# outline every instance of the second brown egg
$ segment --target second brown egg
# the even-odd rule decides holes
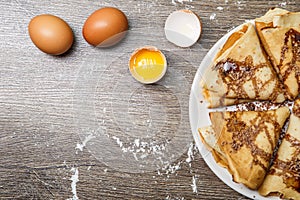
[[[85,40],[90,44],[97,47],[109,47],[114,45],[121,41],[125,36],[128,29],[128,21],[126,15],[120,10],[116,8],[112,7],[105,7],[96,11],[89,16],[85,22],[83,28],[82,33]]]

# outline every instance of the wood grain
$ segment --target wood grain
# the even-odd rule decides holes
[[[98,60],[110,63],[111,59],[118,58],[131,53],[134,47],[147,44],[158,46],[167,53],[179,55],[173,62],[178,63],[184,58],[191,66],[180,69],[189,87],[191,85],[198,66],[207,52],[215,43],[219,39],[231,29],[247,20],[263,15],[269,8],[283,6],[290,11],[299,11],[300,1],[265,1],[245,0],[241,1],[197,0],[172,3],[172,0],[152,0],[140,1],[130,0],[108,1],[75,0],[67,1],[42,1],[19,0],[15,1],[2,1],[0,5],[0,48],[0,147],[0,199],[68,199],[73,197],[71,176],[75,174],[72,168],[78,169],[78,176],[79,180],[76,184],[76,190],[78,199],[247,199],[230,188],[220,181],[207,166],[195,147],[194,147],[191,162],[187,162],[188,147],[171,165],[181,167],[175,170],[158,170],[142,173],[126,173],[106,165],[92,154],[85,147],[82,152],[74,147],[82,142],[78,134],[78,127],[75,122],[76,113],[74,109],[74,93],[78,88],[78,78],[82,70],[93,61],[96,67]],[[108,49],[97,49],[90,46],[85,42],[81,34],[81,28],[86,18],[94,11],[102,6],[114,6],[124,11],[128,17],[130,24],[130,31],[125,40],[118,46]],[[33,45],[27,33],[27,26],[31,18],[41,13],[49,13],[59,16],[68,22],[74,31],[75,42],[71,50],[63,56],[55,57],[44,54]],[[201,18],[203,25],[203,32],[199,43],[188,49],[179,49],[165,40],[163,29],[165,20],[171,12],[182,8],[188,8],[196,12]],[[193,177],[198,191],[193,193]],[[184,128],[191,135],[190,128],[187,123]],[[188,121],[188,115],[183,115],[184,119]],[[166,127],[167,131],[174,127]]]

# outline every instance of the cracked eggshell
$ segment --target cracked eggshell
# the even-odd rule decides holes
[[[176,45],[180,47],[189,47],[196,43],[200,37],[202,30],[202,26],[200,18],[193,12],[189,10],[178,10],[180,11],[175,11],[169,15],[165,23],[165,28],[164,26],[165,34],[167,40]]]

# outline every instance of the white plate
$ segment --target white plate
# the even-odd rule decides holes
[[[233,189],[243,195],[253,199],[264,200],[277,200],[280,198],[274,197],[264,197],[260,195],[257,191],[251,190],[244,186],[244,185],[233,182],[232,177],[228,171],[224,168],[219,166],[215,161],[211,154],[205,147],[201,141],[198,132],[198,128],[208,126],[210,125],[209,112],[215,111],[221,109],[208,109],[201,91],[200,82],[205,71],[210,65],[215,55],[218,51],[223,45],[231,34],[242,26],[241,25],[228,33],[219,40],[210,50],[204,58],[195,76],[191,90],[190,96],[189,107],[189,112],[190,122],[194,139],[199,150],[203,158],[209,167],[216,175],[220,179],[226,184]]]

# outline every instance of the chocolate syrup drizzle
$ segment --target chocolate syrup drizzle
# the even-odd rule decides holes
[[[283,182],[288,186],[286,187],[290,187],[294,189],[298,192],[300,193],[300,141],[295,138],[289,134],[287,132],[284,139],[290,143],[291,147],[295,147],[295,152],[293,153],[292,158],[288,161],[283,161],[279,159],[277,155],[272,167],[269,173],[273,175],[281,176],[283,178]]]
[[[272,81],[277,77],[274,71],[270,79],[264,83],[257,82],[258,78],[255,78],[255,74],[260,68],[267,67],[269,63],[264,63],[255,66],[253,63],[253,59],[251,56],[247,56],[243,62],[228,59],[224,62],[220,62],[216,65],[214,69],[219,71],[219,76],[221,77],[224,84],[227,88],[227,93],[223,96],[228,98],[228,94],[233,91],[236,95],[238,99],[252,99],[256,100],[260,99],[259,93],[265,85],[269,84]],[[274,91],[271,95],[268,100],[275,101],[280,93],[282,93],[282,87],[279,81],[276,81],[276,86],[274,87]],[[244,84],[248,81],[251,81],[254,87],[255,98],[250,98],[244,88]]]
[[[272,149],[274,149],[276,144],[277,143],[273,143],[278,140],[278,138],[275,138],[275,141],[272,139],[272,135],[269,131],[267,124],[274,124],[274,132],[280,133],[281,127],[276,120],[275,113],[267,112],[269,113],[263,112],[257,112],[257,116],[249,123],[253,124],[252,126],[248,126],[243,122],[241,118],[243,116],[239,116],[233,112],[229,112],[229,116],[226,120],[226,127],[228,132],[232,133],[232,142],[230,143],[227,142],[220,145],[231,145],[232,153],[238,152],[241,147],[246,146],[250,151],[253,158],[253,163],[260,166],[267,171],[269,162],[272,156],[272,153],[265,152],[264,150],[258,147],[255,143],[257,137],[261,132],[265,132],[267,136],[269,144],[271,145]],[[261,162],[262,159],[266,162]]]
[[[281,50],[281,55],[280,62],[278,66],[279,71],[280,69],[282,81],[284,82],[287,87],[286,88],[288,92],[289,90],[288,84],[287,86],[285,82],[290,74],[294,71],[298,86],[298,94],[292,95],[290,91],[288,94],[290,99],[294,99],[300,92],[300,33],[294,29],[290,29],[285,35],[284,44]],[[283,63],[287,56],[286,54],[289,50],[290,48],[293,55],[291,62],[288,63],[284,65],[284,63]],[[286,68],[287,66],[287,70],[283,69]],[[284,70],[286,71],[282,71],[283,70]]]
[[[297,102],[300,101],[300,100],[296,100],[293,106],[293,109],[292,110],[294,115],[298,117],[299,119],[300,117],[300,103]]]

